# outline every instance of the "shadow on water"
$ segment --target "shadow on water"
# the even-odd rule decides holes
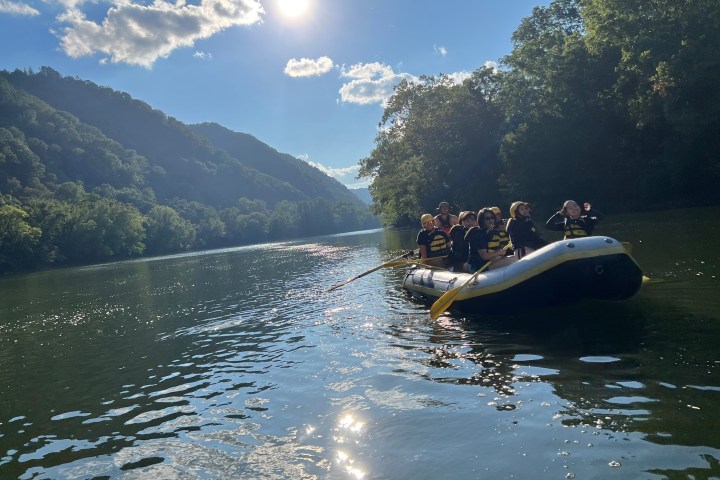
[[[426,338],[434,345],[423,348],[431,357],[426,363],[442,369],[452,369],[453,364],[461,360],[475,363],[479,369],[467,378],[436,376],[427,380],[491,386],[499,396],[496,400],[497,410],[514,410],[517,406],[518,383],[529,381],[547,382],[564,402],[562,423],[568,427],[597,428],[613,434],[641,433],[647,441],[662,445],[707,446],[720,449],[720,440],[715,433],[720,421],[715,412],[720,395],[720,362],[715,355],[718,336],[718,317],[691,312],[664,296],[647,291],[630,301],[622,302],[583,301],[577,304],[510,315],[446,315],[431,327],[433,334]],[[681,473],[700,472],[720,474],[717,458],[707,454],[708,469],[689,469]],[[469,348],[461,352],[451,346],[459,339]],[[687,413],[695,417],[696,428],[688,428]],[[671,470],[657,472],[671,476]],[[462,330],[460,337],[451,333]]]

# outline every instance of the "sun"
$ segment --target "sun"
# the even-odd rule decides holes
[[[275,0],[282,14],[287,17],[298,17],[302,15],[308,8],[311,0]]]

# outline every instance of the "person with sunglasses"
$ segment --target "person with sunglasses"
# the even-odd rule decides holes
[[[499,234],[495,227],[495,213],[489,208],[484,208],[478,212],[478,226],[471,228],[466,235],[466,241],[469,245],[469,270],[471,273],[476,271],[489,262],[488,269],[497,269],[508,265],[516,261],[515,257],[506,256],[506,251],[500,246],[501,239]]]

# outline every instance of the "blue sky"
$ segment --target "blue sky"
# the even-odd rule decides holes
[[[494,62],[512,50],[511,36],[521,19],[531,14],[533,7],[549,4],[549,0],[205,0],[146,1],[124,0],[0,0],[0,70],[52,68],[64,74],[122,91],[185,123],[216,122],[235,131],[248,133],[280,151],[304,159],[350,186],[359,186],[355,177],[358,161],[371,152],[385,100],[399,81],[425,75],[452,74],[459,79],[488,62]]]

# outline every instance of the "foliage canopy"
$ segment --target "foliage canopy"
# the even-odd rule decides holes
[[[536,7],[520,24],[512,37],[514,48],[498,69],[480,68],[460,84],[445,77],[424,77],[417,83],[399,85],[383,113],[373,152],[361,162],[360,177],[375,179],[371,187],[375,210],[386,224],[416,225],[420,214],[432,210],[443,199],[462,210],[475,210],[484,205],[507,205],[518,198],[532,203],[540,213],[554,211],[565,199],[590,200],[607,212],[631,209],[651,209],[717,203],[720,199],[720,89],[720,3],[710,0],[556,0],[546,7]]]

